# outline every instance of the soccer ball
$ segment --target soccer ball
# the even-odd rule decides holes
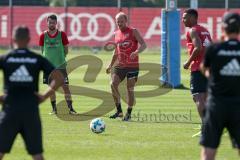
[[[93,119],[90,123],[90,128],[92,132],[97,133],[101,133],[105,131],[105,126],[106,128],[105,122],[100,118],[97,118]]]

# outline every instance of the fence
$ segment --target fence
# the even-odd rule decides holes
[[[29,2],[31,1],[26,0],[12,1],[10,6],[0,6],[0,47],[8,47],[12,44],[11,37],[11,32],[13,27],[19,24],[24,24],[30,27],[32,40],[30,45],[33,47],[38,46],[39,34],[46,29],[46,16],[50,13],[57,13],[59,20],[59,27],[66,32],[69,38],[71,46],[76,47],[86,46],[95,47],[100,47],[108,41],[112,40],[113,33],[116,28],[114,20],[115,15],[119,10],[117,0],[113,0],[109,5],[115,4],[115,7],[79,7],[68,6],[65,2],[65,6],[55,7],[44,6],[47,2],[42,0],[36,1],[32,1],[30,3],[36,2],[41,3],[41,6],[30,6],[26,5],[22,6],[15,6],[16,2]],[[129,25],[138,29],[146,41],[149,47],[160,47],[161,27],[161,8],[139,7],[124,7],[126,1],[122,0],[121,2],[122,10],[129,15]],[[221,35],[221,30],[220,23],[222,14],[227,10],[224,8],[218,9],[203,8],[199,9],[199,23],[207,27],[213,37],[214,41],[220,39]],[[185,30],[183,26],[181,26],[181,44],[185,44]],[[7,0],[1,0],[1,3],[10,1]],[[237,9],[227,9],[239,12]],[[186,2],[185,4],[189,4],[190,1]],[[89,0],[89,4],[91,4],[91,0]],[[225,4],[225,0],[221,2]],[[238,6],[240,1],[238,0]],[[68,1],[69,4],[71,0]]]
[[[85,1],[81,0],[1,0],[0,2],[0,6],[9,6],[9,4],[20,6],[65,6],[63,5],[70,6],[79,6],[84,7],[82,6],[93,7],[116,7],[120,1],[121,6],[130,8],[133,7],[161,7],[159,8],[165,7],[165,0],[89,0]],[[201,8],[240,8],[240,4],[239,0],[211,0],[213,1],[205,0],[178,0],[178,7],[181,8],[187,8],[191,6],[191,2],[196,1],[198,2],[198,7]]]

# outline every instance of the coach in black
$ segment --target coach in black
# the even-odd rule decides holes
[[[57,87],[63,83],[63,79],[60,74],[56,71],[53,72],[54,68],[51,63],[41,56],[28,50],[27,46],[30,40],[30,36],[29,29],[24,26],[19,26],[14,29],[13,38],[16,48],[9,53],[5,55],[0,56],[0,67],[3,71],[4,79],[4,95],[0,97],[0,102],[3,103],[2,111],[0,113],[0,160],[3,159],[4,154],[10,152],[12,146],[17,134],[20,133],[25,142],[26,148],[29,154],[31,154],[34,160],[44,160],[43,155],[41,122],[40,120],[38,104],[42,102],[50,96],[54,91]],[[36,93],[38,92],[39,73],[40,71],[44,71],[47,75],[51,73],[52,77],[51,87],[43,94]],[[61,81],[57,81],[57,77],[62,79],[59,80]]]
[[[206,111],[204,116],[202,132],[202,136],[199,143],[203,146],[201,156],[203,160],[215,160],[216,151],[219,145],[222,133],[224,128],[228,130],[232,141],[233,147],[237,148],[240,155],[240,42],[238,38],[240,31],[240,15],[236,13],[226,13],[223,17],[223,21],[222,25],[226,40],[221,43],[211,45],[207,50],[202,68],[203,73],[209,78],[208,97],[206,107]]]

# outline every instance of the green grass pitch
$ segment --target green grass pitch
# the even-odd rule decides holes
[[[108,118],[112,111],[103,116],[106,126],[106,131],[102,134],[93,134],[89,128],[89,124],[90,120],[86,121],[63,121],[52,115],[48,114],[51,110],[49,99],[40,106],[43,129],[44,154],[46,159],[51,160],[195,160],[199,159],[200,153],[200,146],[198,145],[199,137],[192,138],[191,136],[197,132],[194,128],[198,127],[200,121],[194,104],[190,95],[189,86],[189,72],[181,69],[181,80],[186,89],[174,89],[167,93],[159,96],[141,97],[137,97],[137,103],[133,111],[135,117],[134,122],[123,122],[119,119],[114,121]],[[86,87],[110,93],[110,76],[105,74],[105,69],[111,58],[111,53],[106,53],[102,51],[96,55],[86,50],[73,51],[69,54],[68,59],[84,55],[91,55],[96,56],[102,60],[103,64],[100,74],[97,77],[95,82],[85,82],[83,78],[87,68],[83,66],[73,71],[69,76],[70,84],[76,86]],[[74,106],[79,114],[92,109],[102,102],[101,100],[82,95],[73,95]],[[22,138],[18,136],[12,148],[11,154],[6,155],[5,160],[29,160],[32,158],[26,153]],[[217,157],[220,160],[237,159],[237,152],[231,148],[228,136],[223,136]],[[159,51],[146,51],[140,55],[140,61],[142,62],[159,64],[160,60]],[[161,113],[167,115],[180,116],[180,120],[170,118],[154,119],[154,114],[158,116]],[[146,91],[156,88],[156,86],[144,85],[136,87],[136,91]],[[40,77],[40,90],[43,91],[47,87],[42,84],[42,77]],[[63,94],[57,93],[57,101],[63,100]],[[186,53],[182,53],[181,58],[181,62],[185,61],[187,57]],[[123,102],[123,110],[126,111],[126,104]],[[142,72],[140,76],[146,73]],[[141,117],[137,117],[140,113]],[[5,52],[3,49],[1,53]]]

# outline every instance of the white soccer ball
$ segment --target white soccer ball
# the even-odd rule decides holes
[[[106,126],[104,121],[100,118],[97,118],[93,119],[90,123],[90,128],[92,132],[97,133],[101,133],[105,131]]]

